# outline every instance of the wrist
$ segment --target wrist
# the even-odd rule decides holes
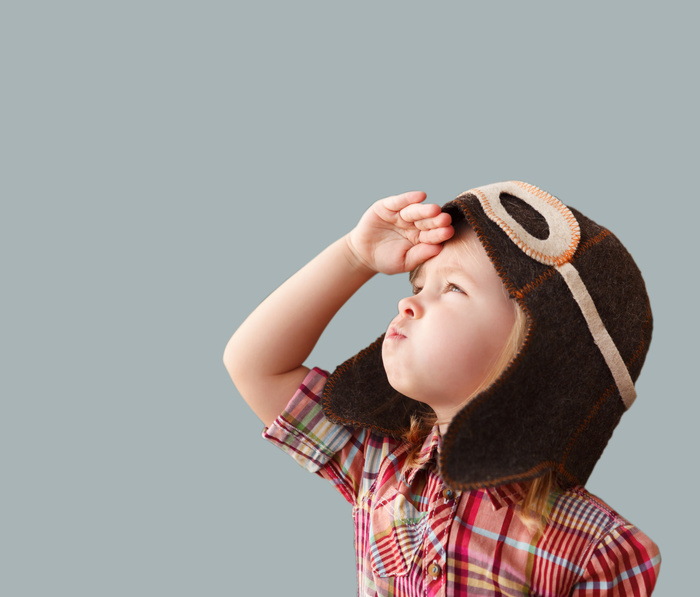
[[[342,238],[346,260],[353,270],[360,274],[370,278],[378,272],[368,261],[361,256],[353,243],[350,232]]]

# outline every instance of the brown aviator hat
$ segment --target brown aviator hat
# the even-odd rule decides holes
[[[456,221],[465,218],[477,235],[512,298],[517,301],[527,317],[527,335],[517,355],[494,383],[471,399],[453,419],[443,439],[439,462],[442,478],[453,487],[467,490],[529,480],[551,469],[563,487],[585,484],[621,417],[636,398],[634,383],[640,374],[652,335],[652,315],[642,275],[622,243],[609,231],[538,188],[516,180],[488,185],[464,192],[442,208]],[[323,399],[324,412],[332,421],[346,425],[366,427],[398,438],[408,426],[412,414],[423,412],[429,407],[398,393],[388,383],[381,357],[382,337],[337,368],[327,382]]]

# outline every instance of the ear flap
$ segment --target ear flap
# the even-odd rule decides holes
[[[398,438],[409,428],[412,415],[429,412],[431,409],[426,405],[409,398],[398,392],[389,384],[382,361],[381,348],[384,334],[371,345],[337,367],[327,381],[323,395],[323,408],[326,415],[333,422],[347,426],[364,427]]]

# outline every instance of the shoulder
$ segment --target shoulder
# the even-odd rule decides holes
[[[658,546],[642,531],[601,499],[579,486],[560,493],[555,497],[550,516],[550,525],[555,535],[563,533],[570,536],[582,555],[579,563],[580,583],[579,588],[615,588],[621,591],[623,587],[645,588],[648,592],[653,589],[659,569],[661,558]]]
[[[640,539],[644,539],[645,543],[651,541],[638,528],[599,497],[591,493],[582,486],[577,486],[565,491],[560,491],[554,498],[550,515],[550,519],[553,524],[563,528],[575,528],[578,534],[584,535],[589,540],[594,543],[602,540],[617,529],[624,528],[628,529]]]
[[[344,426],[331,422],[324,414],[322,401],[323,391],[328,378],[328,371],[312,367],[281,415],[263,432],[263,436],[289,454],[309,472],[318,473],[332,481],[342,492],[347,499],[351,501],[370,489],[380,477],[386,475],[387,463],[396,463],[402,442],[365,428]]]
[[[550,516],[552,520],[565,525],[575,524],[578,528],[583,529],[593,538],[599,537],[608,532],[617,525],[629,523],[604,501],[581,486],[577,486],[561,492],[555,498]]]

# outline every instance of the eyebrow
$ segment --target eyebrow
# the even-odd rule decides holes
[[[420,272],[423,265],[422,263],[415,268],[409,272],[409,282],[412,284]]]
[[[440,267],[437,272],[445,275],[456,274],[464,278],[473,284],[475,284],[474,279],[462,268],[449,265]],[[419,276],[425,262],[413,269],[409,274],[409,282],[413,285],[415,278]]]

